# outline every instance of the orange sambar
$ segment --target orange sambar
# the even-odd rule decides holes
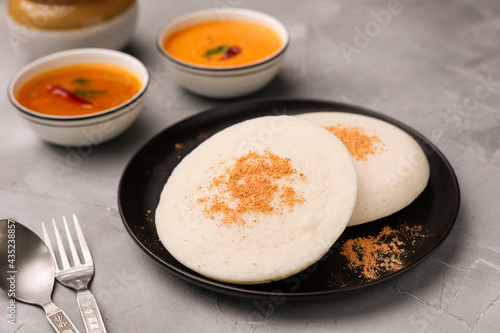
[[[181,61],[195,65],[212,66],[236,66],[249,64],[255,62],[269,56],[278,50],[282,45],[282,40],[272,29],[264,25],[248,21],[230,20],[223,20],[219,21],[210,21],[190,26],[177,31],[163,39],[163,46],[166,52],[173,57]],[[229,57],[225,56],[225,51],[216,52],[221,49],[226,49],[234,47],[239,49],[238,53]]]
[[[62,116],[77,116],[91,114],[112,108],[125,102],[134,96],[141,88],[140,80],[126,69],[115,65],[96,63],[81,64],[62,67],[49,71],[35,77],[22,86],[16,97],[17,101],[26,108],[44,114]]]

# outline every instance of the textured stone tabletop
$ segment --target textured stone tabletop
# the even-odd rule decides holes
[[[430,0],[282,1],[219,0],[168,1],[141,0],[139,20],[133,38],[125,50],[147,64],[152,80],[143,113],[129,130],[115,140],[84,151],[51,145],[41,141],[14,110],[5,93],[11,76],[31,59],[18,50],[7,30],[4,19],[0,24],[0,134],[0,218],[14,218],[41,235],[41,222],[73,213],[78,215],[94,257],[97,271],[91,287],[99,303],[109,332],[487,332],[500,332],[500,57],[500,2],[493,0],[434,1]],[[174,123],[212,107],[230,102],[198,97],[178,87],[169,74],[155,46],[156,33],[167,21],[193,10],[230,6],[255,9],[275,16],[288,27],[292,40],[284,63],[277,77],[263,90],[239,100],[259,98],[304,98],[336,101],[357,105],[383,113],[404,122],[430,139],[445,155],[455,170],[461,188],[461,209],[454,228],[442,245],[423,263],[401,275],[378,285],[355,292],[308,301],[275,303],[222,295],[193,285],[171,274],[146,255],[133,241],[123,226],[117,206],[117,190],[122,172],[134,153],[156,134]],[[8,296],[0,295],[0,332],[28,333],[52,331],[41,308],[17,302],[15,326],[8,323]],[[74,292],[57,284],[53,294],[54,302],[66,311],[83,333],[84,329],[76,304]],[[5,0],[0,11],[5,15]]]

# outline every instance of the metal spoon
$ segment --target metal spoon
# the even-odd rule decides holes
[[[78,331],[65,313],[52,302],[51,298],[54,282],[54,265],[52,257],[44,242],[33,232],[21,224],[9,219],[1,219],[0,224],[0,288],[4,290],[11,299],[15,298],[20,301],[41,306],[45,310],[47,318],[57,333],[78,333]]]

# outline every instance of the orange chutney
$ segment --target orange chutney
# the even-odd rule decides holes
[[[277,33],[270,28],[261,24],[248,21],[230,20],[222,20],[218,21],[210,21],[190,26],[179,30],[168,36],[163,41],[163,47],[166,52],[173,57],[181,61],[197,65],[210,66],[237,66],[252,63],[271,55],[281,47],[283,43]]]
[[[17,101],[26,108],[43,114],[62,116],[75,116],[91,114],[112,108],[125,102],[135,95],[141,88],[140,80],[126,69],[115,65],[97,63],[66,66],[48,71],[32,79],[22,86],[16,97]]]

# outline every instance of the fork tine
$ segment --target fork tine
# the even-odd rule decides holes
[[[82,252],[85,263],[93,262],[92,261],[92,259],[91,254],[89,250],[81,229],[77,218],[75,214],[73,214],[73,218],[75,227]]]
[[[42,222],[42,227],[44,240],[46,245],[50,252],[54,262],[55,268],[56,270],[60,270],[59,269],[57,262],[48,234],[47,230],[45,226],[44,222]]]
[[[60,256],[62,267],[63,270],[71,267],[69,262],[59,233],[57,227],[56,223],[54,219],[52,219],[54,230],[55,236],[56,234],[56,239]]]
[[[74,265],[81,264],[79,257],[74,244],[73,238],[70,231],[65,217],[63,215],[63,221],[65,228],[66,233],[71,252]]]

